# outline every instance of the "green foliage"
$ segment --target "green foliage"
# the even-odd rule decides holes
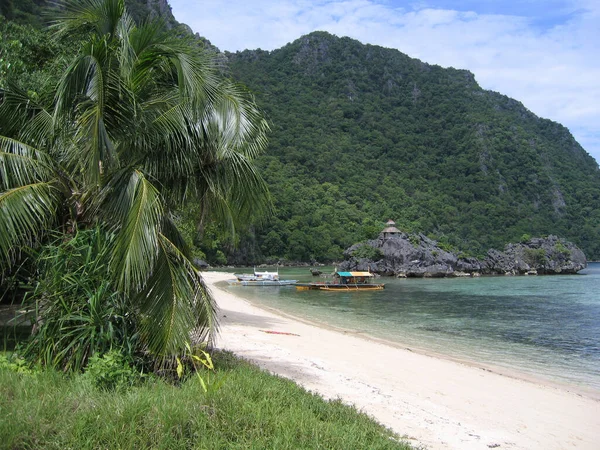
[[[571,254],[570,250],[561,242],[557,242],[554,247],[554,250],[558,253],[562,255],[563,257],[568,258]]]
[[[45,96],[50,95],[53,87],[66,67],[65,58],[73,55],[73,51],[77,44],[69,38],[60,43],[53,39],[49,31],[28,25],[19,25],[13,22],[0,20],[0,88],[6,88],[9,81],[16,82],[24,91],[29,93],[37,101]]]
[[[25,359],[20,357],[16,354],[4,354],[0,353],[0,370],[7,370],[21,374],[30,374],[38,372],[40,370],[32,368],[31,364]]]
[[[361,43],[316,31],[272,52],[249,50],[228,55],[232,74],[257,93],[257,102],[264,108],[272,124],[269,150],[259,163],[274,196],[276,211],[273,221],[256,232],[255,240],[264,255],[283,255],[290,259],[323,259],[333,244],[345,249],[352,244],[376,237],[390,217],[406,231],[447,238],[455,247],[476,255],[518,240],[523,235],[558,234],[577,244],[592,259],[600,259],[600,171],[596,162],[580,147],[565,127],[532,114],[517,101],[479,87],[470,72],[429,65],[391,49]]]
[[[542,265],[546,263],[547,257],[545,249],[541,248],[537,249],[531,248],[524,248],[524,254],[526,262],[531,265]]]
[[[193,348],[188,345],[187,349],[187,353],[184,357],[184,361],[189,361],[193,369],[193,373],[198,380],[205,394],[212,395],[222,388],[226,375],[219,375],[215,374],[215,367],[211,355],[207,352],[197,346]],[[177,361],[177,375],[180,380],[185,376],[185,365],[178,356]]]
[[[0,7],[1,14],[8,19],[18,22],[18,23],[31,25],[37,27],[41,27],[43,22],[42,16],[42,12],[47,4],[47,0],[3,0]]]
[[[34,332],[31,339],[23,349],[22,356],[47,366],[78,371],[86,366],[88,358],[95,354],[102,354],[117,346],[130,357],[142,351],[131,306],[110,281],[109,264],[109,254],[111,239],[98,228],[77,231],[73,236],[59,235],[55,240],[43,247],[38,258],[39,281],[31,299],[35,303]]]
[[[443,250],[447,252],[455,252],[457,251],[455,247],[453,245],[446,241],[442,239],[441,239],[437,241],[437,246]]]
[[[421,244],[421,240],[420,239],[417,235],[412,234],[410,235],[409,235],[408,239],[411,244],[416,247],[420,245]]]
[[[107,244],[92,251],[79,272],[76,267],[65,267],[66,280],[47,266],[41,269],[41,284],[50,291],[37,293],[41,326],[31,342],[32,351],[46,364],[80,369],[92,353],[109,349],[115,332],[110,317],[121,318],[125,309],[135,323],[137,335],[158,366],[169,363],[189,341],[192,328],[200,331],[199,339],[211,339],[216,326],[215,303],[192,262],[190,250],[174,222],[173,209],[182,208],[192,192],[205,219],[222,223],[232,234],[237,220],[270,212],[268,189],[253,162],[265,148],[268,126],[249,92],[220,73],[213,55],[191,39],[167,32],[163,23],[145,22],[137,27],[121,0],[93,0],[82,4],[74,0],[55,11],[57,37],[67,45],[78,42],[58,81],[47,93],[9,82],[0,95],[0,270],[4,276],[18,264],[25,247],[38,248],[51,231],[69,241],[76,230],[97,230]],[[54,245],[59,250],[50,258],[59,267],[70,262],[61,245]],[[87,263],[93,268],[90,279],[86,278]],[[76,300],[79,295],[90,302],[87,306]]]
[[[91,356],[85,371],[84,378],[88,380],[98,389],[110,391],[123,390],[131,387],[139,383],[143,378],[142,374],[138,373],[130,363],[127,357],[117,350],[111,350],[101,356],[98,353]]]
[[[360,258],[365,258],[374,261],[380,260],[383,256],[383,254],[379,248],[375,248],[371,246],[365,244],[357,248],[352,254],[353,257]]]
[[[214,357],[217,374],[227,377],[227,382],[215,394],[205,393],[198,379],[194,376],[177,385],[154,379],[128,390],[110,391],[95,389],[79,375],[66,376],[49,370],[28,378],[0,367],[0,409],[3,413],[0,428],[3,448],[86,449],[111,448],[213,449],[254,448],[308,449],[317,448],[346,449],[410,449],[409,445],[387,429],[353,407],[345,405],[340,400],[326,401],[315,394],[308,392],[289,380],[271,375],[226,353]]]

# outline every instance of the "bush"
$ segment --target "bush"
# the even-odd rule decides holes
[[[554,250],[566,258],[570,257],[571,253],[569,249],[562,243],[561,242],[557,242],[554,247]]]
[[[366,244],[359,247],[353,251],[352,256],[358,258],[365,258],[374,261],[380,260],[383,256],[383,255],[380,249],[372,247]]]
[[[421,244],[421,240],[418,235],[412,234],[408,236],[408,237],[409,242],[415,247],[417,247]]]
[[[85,371],[84,377],[90,381],[96,388],[104,390],[118,390],[125,389],[138,383],[142,380],[143,375],[135,370],[129,362],[127,357],[117,350],[111,350],[100,357],[97,354],[90,357]]]
[[[543,248],[535,249],[527,248],[524,252],[525,259],[529,265],[543,265],[546,261],[546,252]]]
[[[8,356],[0,353],[0,369],[7,369],[13,372],[20,373],[34,373],[35,371],[25,359],[21,358],[14,354]]]
[[[48,244],[41,250],[38,283],[32,298],[35,303],[35,320],[34,331],[30,340],[23,349],[22,355],[31,361],[65,370],[79,371],[84,368],[89,357],[94,354],[103,354],[114,348],[120,348],[129,355],[135,355],[139,343],[132,312],[125,298],[109,283],[108,252],[110,238],[98,229],[77,231],[74,235],[59,235],[55,241]]]

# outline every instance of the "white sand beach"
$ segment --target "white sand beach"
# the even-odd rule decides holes
[[[331,329],[257,307],[217,287],[214,283],[231,278],[231,274],[216,272],[203,272],[203,276],[215,296],[219,309],[220,333],[216,341],[217,348],[229,350],[271,372],[292,379],[307,389],[327,398],[340,398],[407,438],[413,446],[429,449],[600,449],[600,398],[592,393],[577,392],[566,388],[518,376],[508,376],[489,369],[430,355],[365,338],[349,331]]]

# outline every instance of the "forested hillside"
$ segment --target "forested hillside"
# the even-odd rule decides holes
[[[54,0],[2,0],[0,3],[0,13],[5,18],[19,24],[31,25],[38,28],[44,27],[52,17],[52,15],[49,9],[59,7],[60,3]],[[179,24],[174,18],[167,0],[126,0],[125,3],[129,12],[136,22],[140,22],[148,19],[159,18],[172,26]]]
[[[376,237],[386,220],[393,218],[404,232],[420,232],[472,255],[482,255],[489,247],[500,248],[523,237],[555,234],[577,243],[590,259],[600,259],[600,169],[562,125],[537,117],[516,100],[480,88],[470,72],[426,64],[396,51],[316,31],[272,52],[250,50],[226,55],[231,76],[248,86],[267,115],[271,127],[269,151],[258,162],[263,176],[268,182],[275,206],[275,213],[264,222],[238,227],[237,248],[232,245],[228,230],[213,224],[194,225],[202,215],[198,204],[192,204],[183,214],[183,224],[201,253],[211,263],[257,263],[267,260],[332,261],[341,259],[343,250],[356,242]],[[64,69],[63,59],[76,48],[76,43],[52,41],[43,26],[42,12],[49,3],[45,0],[3,1],[0,22],[0,88],[10,76],[23,88],[41,96]],[[178,27],[165,0],[126,0],[126,4],[137,20],[161,15],[168,27]]]
[[[257,244],[264,255],[284,255],[293,260],[339,259],[340,250],[354,242],[375,237],[384,221],[392,217],[403,231],[422,232],[472,254],[480,254],[491,247],[502,248],[505,243],[518,241],[525,235],[557,234],[577,243],[590,258],[600,259],[600,171],[597,164],[560,124],[537,117],[517,101],[499,93],[482,90],[470,72],[426,64],[396,51],[316,31],[272,52],[257,50],[228,54],[232,75],[251,89],[268,115],[272,128],[268,155],[260,160],[276,204],[276,215],[269,226],[258,231]]]

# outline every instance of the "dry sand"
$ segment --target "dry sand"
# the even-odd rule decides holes
[[[216,286],[215,282],[231,278],[231,274],[205,271],[203,275],[219,306],[220,332],[215,344],[219,348],[229,350],[271,372],[291,379],[326,398],[340,398],[407,438],[414,446],[429,449],[600,449],[600,399],[593,393],[577,392],[543,382],[501,374],[489,369],[429,355],[365,338],[351,332],[319,326],[273,311],[262,309]],[[265,331],[272,331],[292,334],[272,334]]]

